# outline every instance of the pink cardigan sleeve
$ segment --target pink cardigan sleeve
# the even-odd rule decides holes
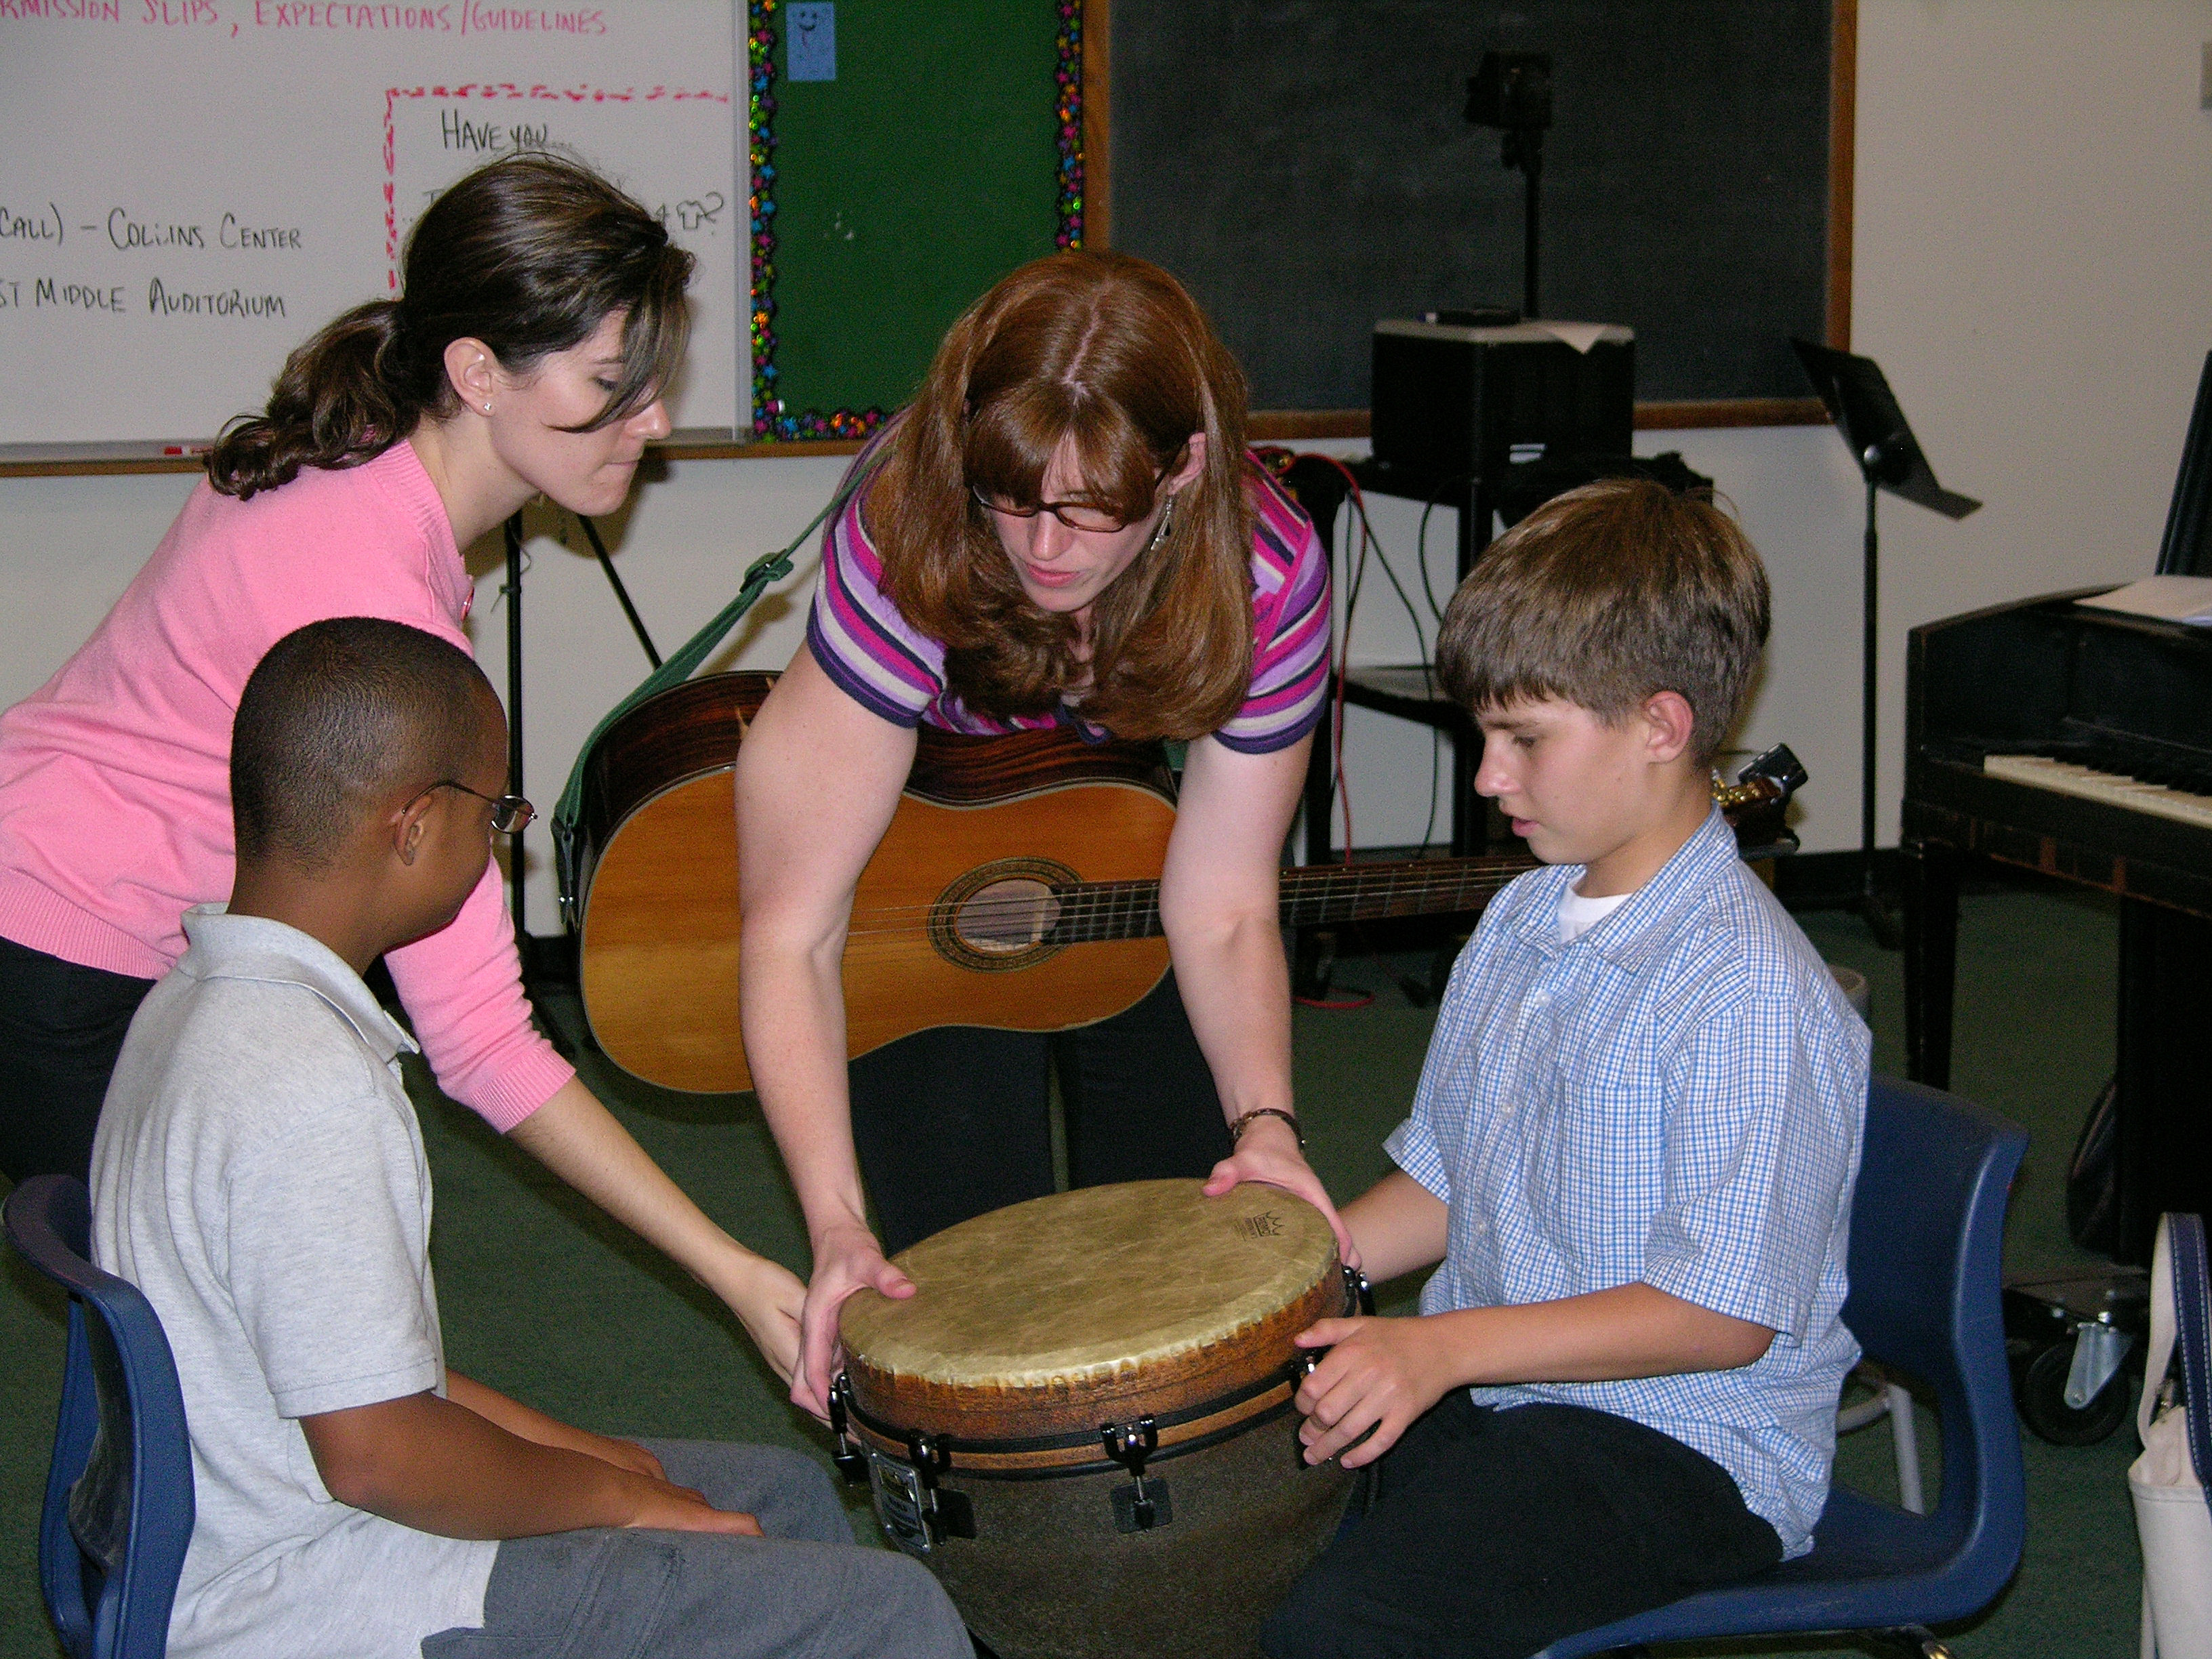
[[[291,483],[240,501],[197,486],[161,546],[89,640],[40,690],[0,716],[0,935],[69,960],[139,977],[158,977],[185,949],[178,918],[188,905],[223,898],[234,883],[228,744],[240,693],[261,654],[291,629],[327,617],[375,615],[429,630],[465,650],[472,587],[435,486],[404,442],[356,468],[305,471]],[[393,975],[442,1087],[503,1132],[527,1116],[574,1073],[532,1024],[496,868],[492,868],[447,930],[391,955]]]
[[[495,1129],[504,1133],[535,1110],[575,1073],[532,1024],[531,1007],[520,985],[519,957],[502,890],[502,872],[496,861],[489,866],[456,920],[441,932],[387,955],[386,959],[422,1048],[445,1091],[482,1115]]]

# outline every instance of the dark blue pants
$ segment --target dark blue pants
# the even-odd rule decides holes
[[[1265,1628],[1261,1644],[1272,1659],[1525,1659],[1561,1636],[1596,1627],[1707,1588],[1745,1579],[1779,1561],[1781,1543],[1771,1525],[1747,1510],[1732,1478],[1714,1462],[1666,1435],[1613,1414],[1575,1407],[1534,1404],[1503,1411],[1474,1406],[1465,1389],[1455,1389],[1416,1423],[1376,1466],[1369,1510],[1310,1567]]]

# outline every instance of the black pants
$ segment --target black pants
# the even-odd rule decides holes
[[[1544,1404],[1503,1410],[1477,1407],[1456,1388],[1377,1463],[1369,1511],[1310,1569],[1267,1625],[1261,1642],[1271,1659],[1523,1659],[1555,1640],[1766,1569],[1781,1558],[1774,1528],[1747,1509],[1732,1478],[1715,1462],[1666,1435],[1607,1413]]]
[[[73,963],[0,938],[0,1171],[16,1182],[42,1173],[66,1173],[86,1181],[100,1106],[131,1019],[155,981]]]
[[[1170,974],[1141,1003],[1109,1020],[1050,1036],[963,1027],[923,1031],[856,1060],[850,1066],[853,1124],[859,1160],[887,1251],[896,1252],[957,1222],[1054,1190],[1048,1090],[1049,1068],[1057,1069],[1065,1120],[1070,1182],[1075,1188],[1174,1176],[1204,1176],[1231,1149],[1218,1094]]]

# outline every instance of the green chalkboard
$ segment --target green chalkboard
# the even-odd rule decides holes
[[[1066,103],[1055,79],[1080,14],[1052,0],[836,0],[836,79],[794,82],[788,77],[787,7],[751,0],[755,64],[754,150],[757,222],[774,241],[763,259],[757,235],[756,312],[764,292],[773,307],[756,318],[755,437],[780,439],[857,435],[869,410],[890,410],[909,400],[946,327],[1001,275],[1053,250],[1062,227],[1061,144]]]
[[[1788,341],[1826,333],[1838,218],[1838,149],[1829,131],[1836,42],[1856,12],[1842,0],[1113,0],[1112,235],[1115,247],[1158,261],[1189,285],[1246,369],[1257,409],[1328,410],[1366,408],[1376,321],[1521,298],[1523,185],[1500,165],[1501,136],[1465,120],[1466,85],[1487,49],[1549,52],[1557,123],[1544,137],[1540,295],[1547,316],[1632,325],[1639,400],[1671,403],[1800,400],[1808,387]]]

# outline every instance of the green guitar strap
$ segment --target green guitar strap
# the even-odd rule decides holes
[[[586,766],[605,733],[626,714],[648,699],[687,680],[769,587],[792,574],[794,555],[825,522],[833,520],[882,463],[881,451],[849,471],[826,506],[784,547],[757,560],[745,570],[738,595],[597,723],[580,751],[554,813],[551,828],[555,848],[561,913],[564,927],[573,932],[580,922],[577,889],[576,845]]]

